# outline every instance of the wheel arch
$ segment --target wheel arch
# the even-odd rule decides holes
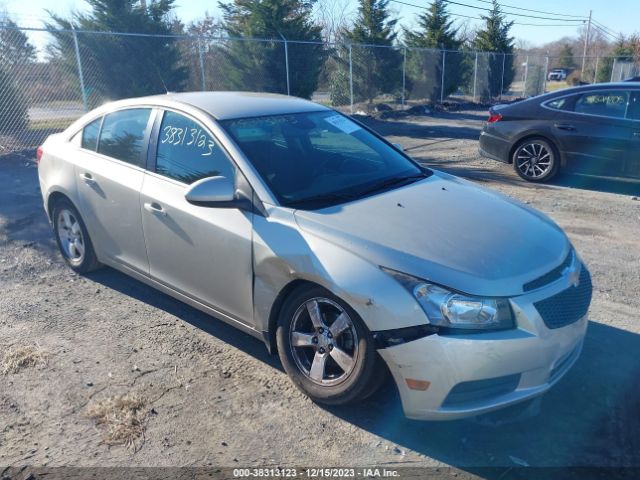
[[[49,193],[46,204],[47,214],[50,221],[53,221],[52,214],[53,216],[53,208],[56,203],[61,200],[66,200],[78,210],[78,207],[68,195],[61,191],[56,190]]]
[[[268,329],[266,339],[266,344],[270,354],[277,353],[276,334],[278,320],[282,307],[289,296],[296,291],[303,288],[318,287],[327,289],[318,283],[303,279],[298,278],[291,281],[282,288],[276,297],[271,307],[268,322]]]

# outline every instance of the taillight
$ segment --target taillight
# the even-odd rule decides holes
[[[36,164],[39,165],[41,159],[43,154],[43,150],[42,146],[39,146],[36,151]]]
[[[503,118],[501,114],[497,114],[493,113],[495,114],[491,114],[487,121],[487,123],[494,123],[499,121]]]

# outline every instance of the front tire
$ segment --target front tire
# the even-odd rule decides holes
[[[514,169],[519,176],[527,181],[540,183],[549,181],[556,175],[559,169],[560,158],[554,146],[547,140],[540,137],[526,139],[521,142],[513,152],[512,161]]]
[[[341,405],[356,402],[372,394],[386,370],[374,346],[373,337],[356,312],[344,302],[321,287],[304,287],[293,292],[284,303],[279,319],[276,335],[278,353],[285,370],[297,388],[316,402],[329,405]]]
[[[60,199],[54,205],[52,214],[53,226],[57,244],[64,259],[68,266],[76,272],[84,274],[99,268],[101,265],[97,259],[93,246],[83,220],[77,210],[68,199]]]

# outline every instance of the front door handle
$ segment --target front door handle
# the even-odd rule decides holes
[[[92,175],[89,173],[83,172],[85,173],[81,173],[79,176],[86,184],[93,185],[97,183],[95,179],[93,179]]]
[[[573,125],[560,123],[557,123],[553,125],[560,130],[571,131],[575,131],[576,129]]]
[[[163,209],[161,205],[155,202],[151,202],[153,203],[144,203],[144,208],[148,211],[154,214],[162,216],[166,216],[167,214],[165,210]]]

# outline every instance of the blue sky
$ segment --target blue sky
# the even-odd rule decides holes
[[[626,35],[640,31],[640,0],[535,0],[503,0],[504,11],[540,17],[550,17],[550,15],[522,10],[527,9],[577,16],[589,16],[589,10],[593,10],[593,17],[601,25],[615,32],[621,32]],[[42,19],[46,18],[45,8],[61,14],[66,14],[75,9],[86,9],[86,3],[78,0],[0,0],[0,5],[20,24],[28,26],[40,26]],[[518,23],[553,25],[558,24],[562,26],[546,26],[514,25],[512,32],[515,37],[537,45],[566,36],[577,36],[579,21],[555,21],[539,18],[509,17]],[[176,0],[176,14],[187,22],[202,16],[206,10],[215,15],[219,13],[217,0]],[[410,26],[414,24],[416,15],[422,9],[396,3],[390,3],[391,8],[399,15],[401,25]],[[452,14],[476,17],[483,12],[481,10],[452,4],[449,9]],[[484,8],[489,5],[483,0],[456,0],[457,2]],[[356,0],[341,0],[349,5],[349,10],[354,11],[358,8]],[[427,5],[429,0],[403,0],[404,2],[419,5]],[[456,16],[458,22],[468,20],[473,25],[479,21]],[[570,20],[580,20],[571,16]]]

